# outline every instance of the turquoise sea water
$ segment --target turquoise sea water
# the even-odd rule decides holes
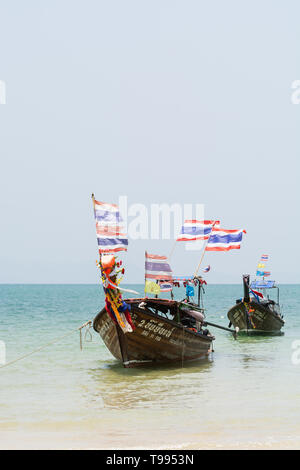
[[[111,355],[97,334],[93,332],[93,341],[85,343],[83,352],[79,348],[79,333],[74,333],[53,346],[0,371],[0,447],[85,448],[260,448],[276,447],[300,448],[300,365],[292,364],[293,342],[300,339],[300,285],[283,285],[281,289],[281,301],[286,322],[283,337],[239,337],[236,342],[230,333],[210,328],[215,333],[214,352],[208,360],[191,363],[183,368],[179,365],[147,369],[124,369]],[[95,285],[0,285],[0,340],[6,343],[7,362],[27,353],[93,318],[103,305],[102,289]],[[226,310],[242,295],[242,285],[212,285],[206,287],[205,304],[208,320],[227,326]],[[143,294],[143,285],[130,286]],[[178,299],[184,297],[184,290],[177,290]]]

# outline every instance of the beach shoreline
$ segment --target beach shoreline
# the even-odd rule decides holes
[[[159,444],[158,442],[150,444],[149,442],[144,445],[140,442],[129,442],[128,445],[120,445],[120,441],[117,440],[108,444],[107,439],[105,445],[100,443],[101,439],[93,434],[59,431],[61,432],[47,431],[36,432],[28,431],[0,431],[0,450],[106,450],[110,451],[117,450],[171,450],[175,451],[186,450],[196,451],[201,450],[292,450],[298,450],[300,447],[300,437],[291,438],[285,438],[280,441],[270,438],[263,441],[255,440],[250,440],[231,442],[226,439],[219,438],[215,442],[210,438],[204,435],[197,441],[191,442],[173,443],[169,439],[169,443]]]

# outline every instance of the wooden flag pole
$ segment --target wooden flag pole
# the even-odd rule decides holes
[[[177,240],[177,238],[174,243],[171,251],[169,255],[168,260],[170,261],[175,249]]]
[[[93,192],[91,196],[92,199],[94,212],[94,217],[95,215],[95,197]],[[100,259],[100,266],[101,264],[101,253],[99,251],[99,246],[97,245],[98,250]],[[96,230],[97,228],[97,220],[96,222]]]
[[[207,245],[209,241],[211,235],[213,231],[215,224],[216,226],[217,221],[215,221],[212,226],[212,229],[208,238],[205,245],[202,255],[194,275],[196,277],[198,273],[199,269],[204,257]]]
[[[94,194],[93,192],[91,196],[93,205],[94,213],[95,211],[95,199]]]
[[[203,260],[205,253],[207,244],[209,240],[209,237],[205,245],[202,255],[196,270],[194,276],[195,277],[196,277],[200,268],[200,266]]]

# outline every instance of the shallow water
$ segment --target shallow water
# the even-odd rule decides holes
[[[93,342],[84,342],[84,351],[79,350],[79,332],[74,333],[53,346],[0,371],[0,432],[2,447],[93,448],[259,448],[278,447],[291,448],[300,447],[300,425],[298,415],[300,400],[300,366],[292,363],[293,341],[300,340],[299,316],[300,312],[300,285],[286,285],[281,287],[281,301],[286,322],[283,336],[263,337],[240,336],[236,342],[229,333],[211,328],[215,335],[214,352],[209,359],[191,363],[183,368],[179,365],[146,369],[124,369],[111,355],[97,334],[93,332]],[[101,287],[94,285],[0,285],[0,339],[6,343],[7,362],[44,344],[93,318],[104,302]],[[208,320],[227,326],[226,311],[242,293],[242,285],[213,285],[206,288],[205,301]],[[177,290],[178,299],[183,297],[183,290]],[[142,294],[143,286],[132,287]]]

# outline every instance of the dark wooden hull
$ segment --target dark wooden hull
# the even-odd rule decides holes
[[[118,325],[116,325],[104,309],[95,317],[93,325],[95,331],[99,333],[105,344],[114,357],[123,363],[124,367],[134,367],[167,363],[183,362],[199,359],[208,356],[212,350],[212,346],[213,336],[195,332],[174,321],[148,311],[138,306],[144,299],[133,300],[128,298],[126,302],[131,304],[131,316],[136,329],[131,333],[124,334]],[[175,308],[177,302],[159,299],[160,304],[166,305],[171,304]],[[152,299],[153,302],[158,302],[158,299]]]
[[[251,301],[245,305],[243,302],[239,302],[228,311],[228,318],[234,327],[238,327],[241,332],[246,332],[252,334],[259,334],[263,333],[270,334],[279,334],[281,329],[284,324],[284,321],[281,316],[269,307],[255,301]]]

